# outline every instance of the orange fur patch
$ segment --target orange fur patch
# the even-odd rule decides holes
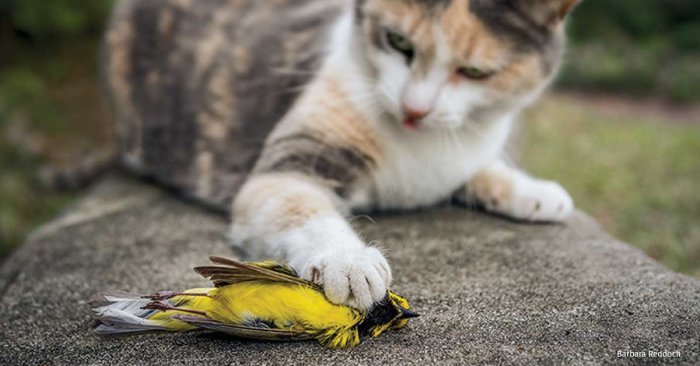
[[[494,76],[488,83],[501,92],[508,93],[519,92],[532,89],[543,82],[544,74],[540,66],[541,62],[538,56],[533,54],[519,59],[511,63]]]
[[[302,225],[313,217],[321,213],[324,209],[328,209],[319,204],[311,197],[301,194],[292,194],[284,197],[280,206],[280,214],[275,218],[274,223],[276,227],[279,231],[285,231]]]
[[[376,131],[370,126],[366,118],[351,101],[349,97],[342,88],[343,81],[332,77],[319,80],[312,90],[303,97],[307,99],[301,103],[305,105],[316,106],[312,113],[305,113],[301,110],[299,115],[295,116],[302,123],[309,128],[319,137],[332,146],[350,147],[369,157],[375,162],[379,162],[382,157],[382,150],[379,138]]]
[[[453,66],[455,69],[461,66],[473,66],[488,70],[498,70],[491,78],[483,81],[483,83],[503,93],[517,92],[534,88],[538,84],[542,82],[543,77],[540,65],[539,55],[530,55],[526,57],[513,58],[509,49],[509,45],[502,40],[492,35],[478,18],[468,11],[468,0],[453,0],[450,7],[443,14],[440,24],[447,37],[450,48],[457,61]]]
[[[492,206],[497,207],[501,206],[512,199],[513,191],[512,182],[501,175],[495,172],[488,170],[484,170],[478,174],[469,182],[468,187],[471,195],[477,198],[478,202],[486,203]]]
[[[273,230],[284,231],[301,226],[312,217],[326,213],[331,213],[336,211],[330,200],[322,196],[327,194],[321,186],[316,191],[316,182],[311,178],[295,174],[265,174],[251,177],[239,193],[234,204],[233,215],[238,219],[245,218],[244,213],[255,212],[264,206],[273,205],[273,214],[269,221],[274,225]],[[296,184],[300,189],[293,189]]]

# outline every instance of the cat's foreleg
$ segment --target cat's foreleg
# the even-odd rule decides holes
[[[470,203],[477,203],[489,211],[520,220],[547,222],[562,222],[570,215],[574,208],[573,200],[564,188],[556,182],[552,181],[536,179],[517,169],[509,166],[501,161],[496,161],[480,171],[467,183],[461,198]]]
[[[232,238],[235,244],[241,246],[253,256],[260,259],[271,258],[285,261],[295,268],[303,278],[323,285],[327,296],[333,303],[346,304],[365,310],[384,297],[391,280],[391,270],[383,254],[376,248],[367,246],[353,230],[340,211],[341,201],[329,188],[309,177],[291,173],[269,173],[251,177],[241,190],[233,204]]]

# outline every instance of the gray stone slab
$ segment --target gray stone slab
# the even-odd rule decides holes
[[[114,365],[249,364],[261,365],[500,364],[700,364],[700,281],[668,270],[629,245],[614,240],[583,214],[578,214],[565,225],[523,225],[462,209],[448,207],[406,214],[374,215],[375,222],[360,217],[353,221],[367,240],[379,242],[385,249],[395,272],[394,290],[408,297],[422,315],[406,328],[363,343],[356,349],[329,351],[314,343],[268,343],[245,341],[209,334],[152,334],[104,339],[90,334],[92,316],[86,301],[104,291],[146,292],[206,285],[190,268],[207,262],[207,255],[234,255],[225,241],[226,219],[180,201],[156,188],[121,177],[112,177],[98,184],[86,197],[53,222],[40,229],[0,266],[0,364]],[[617,358],[617,351],[681,351],[681,358]]]

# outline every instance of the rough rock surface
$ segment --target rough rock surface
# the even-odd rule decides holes
[[[354,221],[367,239],[384,247],[395,272],[394,290],[408,297],[422,315],[408,327],[365,342],[353,350],[327,351],[315,343],[267,343],[244,341],[211,334],[154,334],[104,339],[90,333],[92,317],[86,302],[100,292],[118,290],[139,292],[207,285],[190,267],[205,263],[210,254],[234,256],[225,239],[226,219],[182,202],[153,187],[121,177],[111,177],[98,185],[83,200],[37,232],[0,267],[0,365],[24,364],[107,365],[137,364],[160,365],[201,364],[367,365],[486,364],[653,364],[657,363],[700,364],[700,281],[664,269],[639,251],[604,234],[586,217],[579,213],[566,225],[524,225],[457,208],[441,208],[419,213],[375,216],[376,222],[360,217]],[[617,351],[681,351],[680,358],[617,358]]]

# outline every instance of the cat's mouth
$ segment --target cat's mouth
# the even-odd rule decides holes
[[[404,119],[403,124],[403,125],[405,128],[413,130],[418,129],[419,125],[418,126],[419,121],[417,119],[408,117]]]

